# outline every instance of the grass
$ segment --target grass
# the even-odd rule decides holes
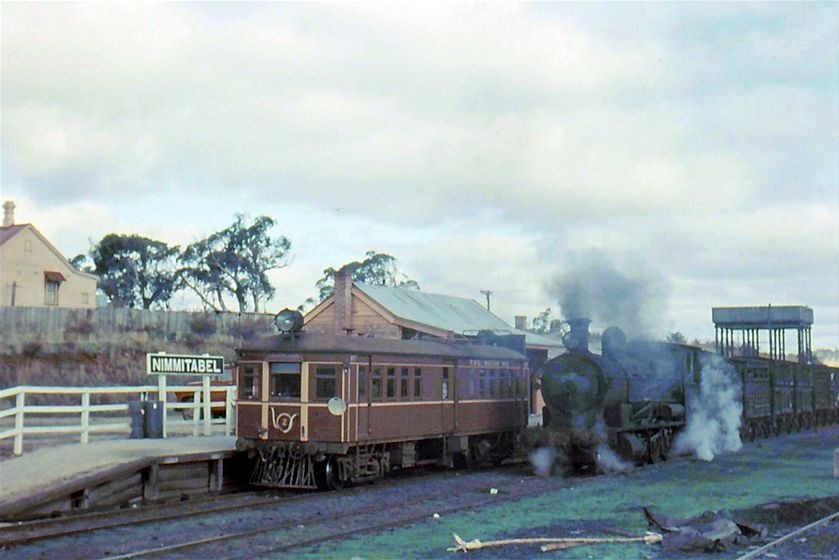
[[[738,453],[719,456],[711,463],[679,460],[638,470],[627,475],[613,475],[584,480],[579,484],[542,495],[475,511],[448,516],[374,534],[366,534],[341,542],[300,551],[295,557],[350,559],[430,558],[455,557],[455,553],[445,551],[452,543],[452,531],[467,540],[478,538],[484,541],[506,538],[596,536],[615,537],[615,531],[640,536],[648,529],[641,508],[647,506],[665,516],[690,518],[706,511],[743,510],[767,503],[833,496],[839,494],[839,483],[832,476],[833,449],[839,446],[839,429],[834,428],[817,433],[799,434],[748,444]],[[660,559],[677,557],[655,546],[637,545],[605,545],[572,549],[559,553],[563,559],[592,558],[641,558]],[[469,555],[480,558],[528,558],[542,555],[535,546],[481,551]],[[715,558],[729,558],[737,555],[735,551]]]

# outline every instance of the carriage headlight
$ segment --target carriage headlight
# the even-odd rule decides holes
[[[335,416],[339,416],[343,415],[347,408],[346,402],[341,398],[336,396],[329,399],[327,403],[327,407],[329,412]]]

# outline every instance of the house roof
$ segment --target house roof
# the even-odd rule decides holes
[[[526,336],[526,345],[530,347],[556,347],[562,345],[561,341],[553,338],[515,329],[472,299],[423,292],[411,289],[354,283],[353,286],[390,313],[404,325],[413,328],[424,325],[437,329],[463,335],[474,335],[483,330],[490,330],[500,334],[517,334]]]
[[[13,225],[4,227],[0,227],[0,245],[1,245],[18,233],[27,227],[28,227],[32,224],[15,224]]]
[[[75,269],[66,258],[45,236],[35,227],[32,224],[27,223],[23,224],[16,224],[4,227],[0,227],[0,246],[25,229],[29,229],[43,242],[45,246],[63,262],[75,275],[83,276],[92,279],[99,280],[98,276]]]

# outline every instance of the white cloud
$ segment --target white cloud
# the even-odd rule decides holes
[[[837,309],[835,254],[839,254],[839,7],[834,4],[773,5],[667,4],[636,5],[558,4],[137,4],[4,4],[2,26],[2,97],[3,192],[70,256],[110,231],[129,231],[183,245],[230,224],[234,212],[274,215],[293,244],[294,265],[275,273],[279,306],[295,306],[311,294],[323,268],[358,259],[369,249],[392,253],[424,289],[480,298],[479,289],[495,289],[494,304],[505,319],[555,306],[542,286],[572,251],[590,248],[631,255],[689,290],[672,292],[674,331],[709,332],[708,306],[741,298],[743,304],[779,298]],[[832,325],[826,345],[839,345],[839,316],[815,311]]]

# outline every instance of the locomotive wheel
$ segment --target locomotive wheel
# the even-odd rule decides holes
[[[338,474],[338,466],[337,461],[333,456],[326,459],[315,463],[315,478],[318,488],[322,490],[339,490],[344,487],[344,483],[340,478]]]

